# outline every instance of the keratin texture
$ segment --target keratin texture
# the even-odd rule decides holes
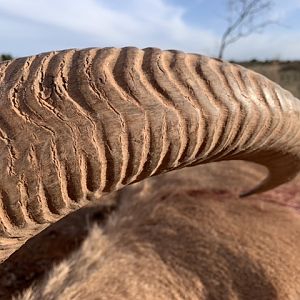
[[[244,195],[265,191],[291,180],[299,171],[300,136],[299,125],[300,102],[288,92],[262,76],[236,65],[199,55],[151,48],[142,50],[134,48],[109,48],[97,49],[90,49],[53,52],[0,63],[0,151],[1,155],[0,172],[0,260],[4,260],[26,240],[60,218],[94,200],[99,200],[101,196],[148,177],[180,168],[214,161],[240,159],[252,161],[265,165],[269,171],[267,178]]]

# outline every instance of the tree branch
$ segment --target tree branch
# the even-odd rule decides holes
[[[249,35],[272,24],[277,23],[271,20],[257,23],[256,24],[255,20],[259,19],[259,16],[264,14],[272,8],[272,2],[265,0],[229,0],[230,14],[229,20],[229,24],[222,36],[219,51],[218,57],[222,58],[225,50],[228,45],[234,43],[240,39]]]

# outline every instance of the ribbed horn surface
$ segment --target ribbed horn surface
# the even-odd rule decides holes
[[[175,169],[214,161],[240,159],[252,161],[265,165],[270,171],[265,181],[244,195],[265,191],[293,178],[299,170],[300,141],[299,100],[273,82],[258,74],[236,65],[202,56],[174,51],[162,51],[158,49],[114,48],[71,50],[47,53],[0,63],[0,152],[1,156],[0,201],[0,251],[5,259],[10,249],[68,213],[107,193],[148,177]]]

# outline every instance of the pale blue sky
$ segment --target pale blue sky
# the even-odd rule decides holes
[[[0,0],[0,53],[10,53],[16,56],[24,56],[52,50],[68,48],[100,47],[109,46],[131,46],[144,47],[153,46],[165,49],[177,49],[189,52],[196,52],[212,56],[216,56],[221,33],[226,26],[226,0],[103,0]],[[242,60],[255,58],[260,59],[300,59],[300,0],[274,0],[275,5],[269,17],[277,20],[285,26],[272,25],[259,34],[255,34],[228,47],[225,54],[226,59]]]

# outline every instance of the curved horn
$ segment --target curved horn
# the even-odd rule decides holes
[[[116,48],[104,48],[53,52],[6,62],[0,64],[0,152],[1,156],[0,201],[0,253],[4,259],[23,241],[71,211],[104,194],[151,176],[179,168],[215,161],[238,159],[248,160],[263,164],[269,169],[269,174],[265,181],[244,195],[265,191],[289,180],[297,174],[300,166],[299,101],[289,93],[260,75],[236,65],[198,55],[156,49]]]

